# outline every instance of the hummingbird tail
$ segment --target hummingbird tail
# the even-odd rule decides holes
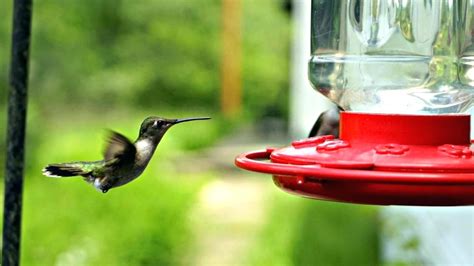
[[[43,174],[44,175],[50,177],[57,177],[57,178],[61,177],[82,176],[89,175],[90,171],[85,170],[80,163],[63,163],[61,164],[51,164],[47,166],[42,170]]]

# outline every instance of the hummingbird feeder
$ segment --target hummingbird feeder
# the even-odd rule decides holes
[[[341,108],[339,136],[327,135],[293,141],[288,147],[247,152],[237,157],[235,162],[238,167],[257,172],[271,174],[276,185],[287,192],[315,199],[364,204],[437,206],[474,205],[474,159],[470,136],[470,112],[473,106],[474,76],[474,1],[441,0],[437,1],[351,0],[331,1],[313,0],[311,11],[311,48],[312,56],[309,63],[309,79],[314,88],[334,102]]]

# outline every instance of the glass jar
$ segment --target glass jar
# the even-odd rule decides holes
[[[472,98],[474,91],[474,0],[312,0],[311,29],[311,57],[309,65],[309,78],[313,87],[346,111],[377,113],[422,114],[444,114],[466,112],[473,106]]]

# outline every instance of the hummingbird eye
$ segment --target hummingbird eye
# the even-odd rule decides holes
[[[162,126],[163,125],[163,121],[157,120],[156,119],[153,123],[152,127],[154,128],[158,128]]]

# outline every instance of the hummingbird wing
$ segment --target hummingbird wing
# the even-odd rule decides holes
[[[133,143],[127,138],[121,134],[113,131],[112,130],[108,139],[108,144],[104,152],[104,160],[109,161],[113,160],[113,163],[125,163],[134,162],[136,153],[136,149]]]

